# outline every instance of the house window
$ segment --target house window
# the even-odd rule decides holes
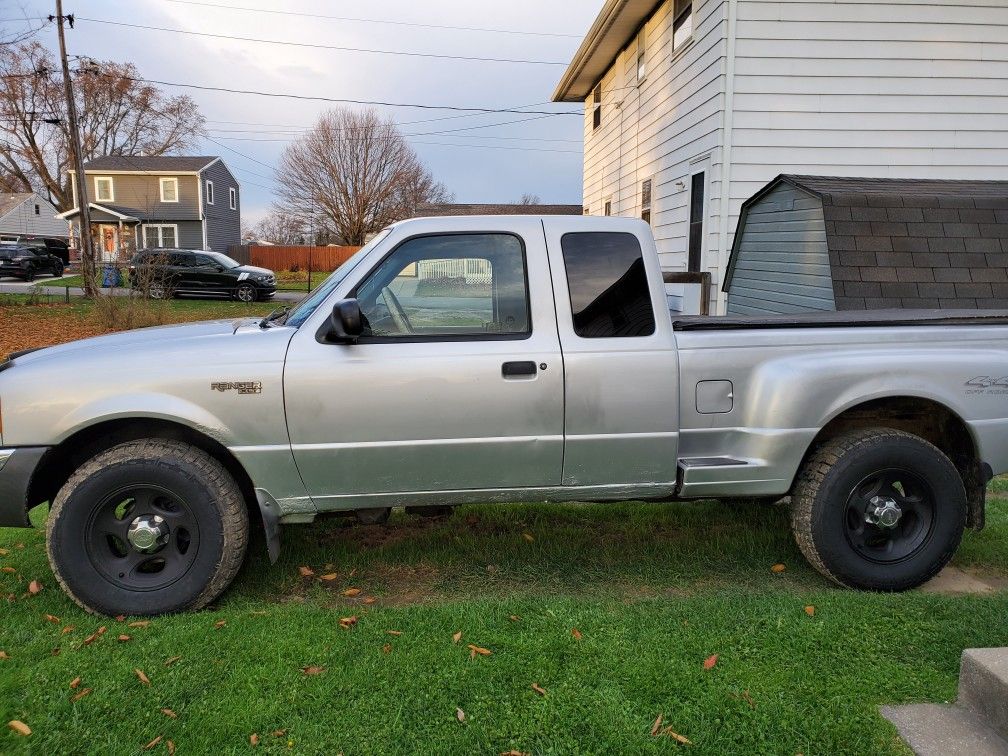
[[[179,201],[178,192],[178,178],[166,177],[159,180],[160,186],[160,200],[164,203],[176,203]]]
[[[692,272],[699,272],[701,268],[701,263],[703,240],[703,230],[705,195],[705,172],[694,173],[691,180],[688,255],[688,270]]]
[[[174,224],[149,224],[143,226],[142,234],[144,248],[176,248],[178,245],[178,226]]]
[[[595,87],[593,94],[593,130],[598,128],[601,124],[602,108],[602,89],[600,84]]]
[[[235,187],[229,187],[229,205],[231,210],[237,210],[237,191]]]
[[[40,215],[40,205],[35,203],[34,207],[34,211],[35,215]]]
[[[604,215],[608,217],[612,215],[612,204],[611,200],[607,200],[604,204]]]
[[[651,220],[652,188],[652,179],[645,179],[641,185],[641,218],[645,221],[650,224]]]
[[[205,182],[206,192],[206,202],[209,206],[214,204],[214,186],[212,181],[208,180]]]
[[[637,82],[640,83],[646,79],[646,55],[645,30],[642,28],[636,39],[636,58]]]
[[[95,201],[102,202],[102,201],[109,202],[114,201],[113,182],[112,177],[95,177],[94,181],[95,193]]]
[[[673,51],[678,50],[692,39],[693,29],[693,22],[692,3],[688,0],[676,0],[676,12],[672,28]]]

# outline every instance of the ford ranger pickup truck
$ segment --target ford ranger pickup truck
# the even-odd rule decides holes
[[[604,217],[463,217],[407,220],[387,228],[292,309],[259,319],[197,323],[125,332],[12,355],[0,367],[0,526],[29,526],[28,510],[48,501],[47,550],[55,576],[78,605],[97,613],[145,615],[200,609],[225,592],[244,560],[251,524],[262,525],[271,558],[276,559],[281,528],[337,511],[380,523],[392,507],[439,507],[479,502],[731,499],[790,499],[796,543],[814,567],[843,587],[898,592],[928,581],[951,559],[966,527],[983,527],[986,482],[1008,468],[1008,328],[1005,313],[925,312],[832,313],[758,318],[672,316],[650,227],[639,220]]]

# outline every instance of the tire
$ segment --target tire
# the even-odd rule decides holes
[[[171,296],[170,292],[165,284],[161,282],[152,282],[148,288],[147,294],[152,299],[158,300],[167,299]]]
[[[383,525],[387,523],[391,513],[391,507],[381,507],[377,508],[356,509],[354,513],[358,522],[363,525]]]
[[[792,496],[792,527],[797,544],[810,564],[829,579],[849,588],[888,592],[905,591],[929,581],[949,562],[959,545],[965,526],[967,510],[965,487],[953,463],[937,447],[910,433],[888,429],[872,429],[853,432],[832,440],[814,452],[800,472]]]
[[[235,297],[239,302],[250,303],[255,302],[257,298],[257,292],[254,286],[250,284],[240,284],[235,291]]]
[[[146,616],[201,609],[218,597],[230,585],[244,560],[249,534],[248,513],[239,487],[220,463],[201,450],[179,441],[145,439],[125,443],[98,454],[75,472],[55,497],[47,523],[47,554],[56,579],[73,600],[90,613]]]
[[[60,262],[56,262],[53,266],[52,271],[52,275],[57,278],[62,277],[64,270],[64,265]]]
[[[23,276],[25,282],[34,282],[36,275],[36,271],[32,268],[25,272],[24,277]]]

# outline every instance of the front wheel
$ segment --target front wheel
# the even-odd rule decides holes
[[[801,471],[793,493],[792,526],[799,549],[816,569],[839,584],[853,588],[878,591],[904,591],[931,580],[949,561],[959,545],[964,530],[967,510],[965,488],[956,467],[937,447],[914,435],[888,428],[856,431],[834,439],[815,451]]]
[[[58,278],[63,276],[64,268],[62,262],[56,262],[53,266],[52,272],[53,276]]]
[[[160,300],[170,298],[170,292],[167,286],[163,282],[155,281],[150,284],[147,291],[148,295],[151,299]]]
[[[255,301],[257,297],[256,290],[254,286],[247,284],[242,284],[237,287],[235,294],[236,299],[241,302],[250,303]]]
[[[222,465],[203,451],[182,442],[157,439],[145,439],[121,444],[95,456],[68,479],[54,500],[47,525],[47,552],[55,577],[72,599],[87,611],[109,615],[155,615],[203,608],[227,588],[243,563],[250,524],[241,490]]]
[[[25,282],[33,282],[36,277],[36,271],[32,268],[30,268],[25,271],[23,278]]]

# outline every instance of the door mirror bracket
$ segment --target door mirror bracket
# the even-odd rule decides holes
[[[335,304],[330,318],[323,324],[316,335],[317,340],[322,343],[354,344],[363,333],[363,318],[358,301],[354,299],[342,299]]]

